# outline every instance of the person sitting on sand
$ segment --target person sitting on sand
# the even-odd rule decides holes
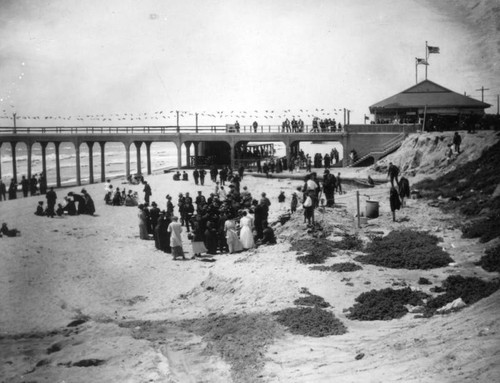
[[[263,221],[263,235],[262,239],[258,240],[256,244],[257,245],[263,245],[267,244],[269,245],[273,245],[277,243],[276,238],[274,232],[274,230],[270,227],[269,226],[267,221]]]
[[[43,201],[39,201],[35,212],[34,214],[38,216],[43,216],[45,215],[43,205]]]
[[[175,261],[178,257],[182,257],[182,259],[186,259],[184,255],[181,236],[182,230],[182,226],[178,220],[178,216],[172,217],[172,221],[169,225],[167,229],[171,236],[170,238],[170,242],[173,258]]]
[[[138,196],[136,191],[135,193],[137,194],[133,194],[132,190],[129,190],[125,198],[125,206],[138,206]]]
[[[181,178],[181,174],[178,170],[173,176],[173,180],[175,181],[179,181]]]
[[[83,212],[83,214],[92,215],[95,213],[95,206],[93,200],[86,190],[87,189],[82,189],[81,192],[85,201]]]
[[[64,209],[62,205],[62,204],[59,203],[57,208],[55,212],[57,215],[58,216],[60,217],[64,215]]]
[[[284,191],[280,191],[280,193],[278,197],[278,202],[281,203],[285,202],[286,197],[285,196]]]
[[[19,230],[15,229],[9,229],[7,225],[7,223],[2,223],[2,226],[0,230],[0,234],[5,236],[8,237],[13,237],[20,236],[21,232]]]
[[[77,211],[76,208],[75,203],[72,196],[68,195],[69,196],[64,197],[66,204],[63,208],[63,211],[65,211],[69,214],[68,215],[74,216],[72,215],[77,215]]]
[[[188,181],[188,175],[185,170],[184,172],[183,170],[182,176],[182,180],[184,181]]]
[[[120,206],[122,203],[120,189],[117,187],[113,195],[112,202],[112,206]]]

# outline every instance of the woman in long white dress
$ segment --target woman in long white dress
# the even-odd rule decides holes
[[[226,238],[229,250],[229,253],[233,253],[235,252],[242,251],[243,247],[238,236],[236,229],[236,224],[234,220],[232,219],[227,219],[224,225],[225,232],[226,234]]]
[[[255,245],[252,229],[253,229],[253,218],[248,215],[246,211],[243,211],[242,216],[240,220],[240,240],[244,249],[252,249]]]

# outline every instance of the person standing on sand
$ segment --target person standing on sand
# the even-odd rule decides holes
[[[53,218],[55,214],[55,206],[57,198],[57,195],[52,186],[49,191],[46,194],[47,204],[46,215],[49,217]]]
[[[455,148],[455,152],[459,154],[460,154],[460,147],[462,139],[458,132],[455,132],[453,139],[453,143]]]
[[[199,183],[199,172],[197,168],[195,168],[193,172],[193,178],[195,182],[195,185],[198,185]]]
[[[241,226],[240,234],[240,238],[243,248],[247,250],[253,248],[255,245],[252,231],[253,227],[253,219],[248,215],[247,211],[242,211],[242,217],[240,220],[240,228]]]
[[[3,197],[3,201],[4,200],[8,199],[6,197],[6,185],[0,179],[0,200],[1,202]]]
[[[17,197],[17,184],[13,177],[10,181],[9,190],[9,200],[18,198]]]
[[[38,186],[38,182],[35,175],[33,175],[30,181],[30,192],[31,196],[35,196],[37,192],[38,189],[37,184]]]
[[[401,201],[402,208],[406,206],[405,198],[409,198],[410,196],[410,187],[408,179],[407,179],[403,176],[400,180],[399,185],[399,194]]]
[[[388,177],[390,177],[391,187],[394,187],[394,180],[396,180],[396,185],[399,185],[398,177],[399,173],[399,168],[392,163],[392,162],[389,163],[388,172]]]
[[[85,201],[84,206],[83,214],[92,215],[95,213],[96,209],[95,210],[95,205],[93,200],[86,190],[87,189],[82,189],[81,192]]]
[[[206,171],[205,169],[200,169],[199,174],[200,183],[203,187],[205,181]]]
[[[21,182],[21,187],[23,195],[24,198],[28,197],[29,187],[30,189],[30,184],[29,182],[23,174]]]
[[[398,192],[396,188],[392,186],[390,190],[390,198],[389,196],[390,202],[390,206],[393,218],[393,222],[397,222],[396,221],[395,211],[400,209],[401,205],[401,204]]]
[[[186,259],[183,252],[181,235],[182,231],[182,227],[178,220],[177,216],[172,217],[172,221],[169,225],[167,229],[171,236],[170,238],[170,242],[173,258],[175,261],[178,257],[182,257],[182,259]]]
[[[225,235],[230,254],[241,251],[243,250],[243,246],[238,236],[236,229],[236,221],[232,218],[228,218],[225,223],[224,226]]]
[[[145,193],[144,198],[145,203],[148,205],[149,205],[149,201],[151,194],[152,196],[151,188],[147,181],[144,181],[144,186],[145,184],[143,191]]]
[[[149,237],[147,223],[147,216],[144,210],[145,208],[146,207],[142,204],[138,204],[139,211],[138,215],[139,221],[139,235],[140,239],[145,240],[149,240]]]
[[[341,173],[339,172],[337,176],[336,183],[336,187],[338,194],[342,194],[342,190],[341,177]]]

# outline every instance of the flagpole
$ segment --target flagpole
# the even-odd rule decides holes
[[[418,61],[416,57],[415,59],[415,74],[416,84],[418,84]]]
[[[428,43],[426,40],[425,55],[426,61],[428,64]],[[425,80],[427,80],[427,66],[429,65],[425,65]]]

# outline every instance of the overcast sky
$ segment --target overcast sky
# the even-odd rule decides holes
[[[430,56],[429,79],[460,93],[466,92],[479,100],[482,95],[474,90],[484,85],[492,96],[500,92],[499,75],[477,64],[477,53],[485,47],[477,47],[475,34],[452,16],[437,12],[414,0],[215,0],[0,0],[0,115],[41,116],[39,121],[20,121],[20,125],[48,123],[42,116],[82,118],[81,124],[94,123],[88,115],[113,115],[113,124],[134,124],[128,118],[130,114],[147,113],[147,121],[153,124],[152,116],[168,115],[171,110],[186,111],[181,123],[195,123],[189,112],[214,113],[222,111],[220,123],[232,122],[243,110],[259,121],[265,115],[301,114],[307,120],[307,114],[318,109],[342,119],[339,108],[352,109],[351,122],[362,122],[369,106],[415,84],[415,57],[424,57],[425,41],[440,48],[441,53]],[[0,126],[12,125],[10,120],[0,118]],[[421,65],[419,80],[423,79],[425,69]],[[51,121],[57,125],[64,125],[66,121]],[[200,124],[209,118],[200,116]]]

